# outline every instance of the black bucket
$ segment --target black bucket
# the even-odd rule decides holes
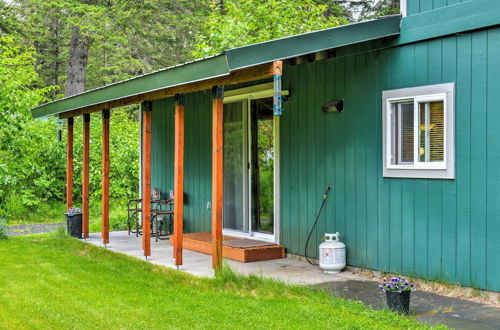
[[[388,308],[392,311],[393,311],[404,314],[409,314],[410,298],[411,291],[404,291],[402,292],[386,292],[387,302]]]
[[[80,239],[82,238],[82,214],[80,213],[66,213],[67,225],[67,231],[70,236]]]

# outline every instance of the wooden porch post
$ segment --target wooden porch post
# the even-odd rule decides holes
[[[175,264],[178,266],[183,264],[182,254],[183,244],[183,222],[184,192],[184,95],[179,94],[174,98],[176,99],[175,112],[175,149],[174,172],[174,254]]]
[[[142,156],[142,218],[143,240],[143,244],[144,256],[147,257],[151,255],[150,246],[150,234],[151,206],[150,202],[151,198],[151,141],[152,129],[151,125],[152,115],[152,101],[145,101],[141,104],[143,116],[143,133]]]
[[[66,187],[66,212],[72,207],[73,199],[72,201],[73,189],[73,143],[74,123],[74,119],[71,117],[67,119],[67,160]]]
[[[109,130],[110,110],[106,109],[102,111],[102,240],[104,244],[109,244]]]
[[[219,271],[222,266],[222,243],[223,238],[222,233],[223,213],[223,106],[224,90],[223,86],[215,86],[213,89],[213,111],[212,134],[212,193],[212,266],[215,271]]]
[[[90,114],[84,114],[83,117],[83,163],[82,167],[83,171],[82,178],[82,230],[84,239],[89,237],[89,169],[90,129]]]

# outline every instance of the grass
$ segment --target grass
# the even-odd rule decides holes
[[[214,279],[200,278],[119,254],[69,238],[61,232],[60,233],[8,238],[0,241],[0,328],[14,329],[21,328],[118,328],[122,329],[173,328],[235,329],[242,328],[266,329],[273,328],[285,328],[316,329],[326,327],[352,329],[388,329],[425,327],[412,319],[403,317],[387,311],[374,311],[360,303],[347,301],[337,298],[333,299],[324,292],[281,283],[256,277],[239,276],[227,269]]]
[[[29,224],[48,223],[56,223],[65,221],[65,204],[62,202],[49,202],[42,204],[31,210],[24,206],[11,203],[9,200],[4,206],[4,213],[6,213],[6,217],[9,225]]]

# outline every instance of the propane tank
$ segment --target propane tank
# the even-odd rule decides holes
[[[339,232],[332,234],[325,233],[325,241],[319,245],[319,267],[325,271],[323,272],[331,274],[334,273],[338,273],[346,267],[346,251],[345,244],[339,241]]]

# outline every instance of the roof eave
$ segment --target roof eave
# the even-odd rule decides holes
[[[224,76],[230,74],[230,71],[227,64],[226,56],[221,54],[216,56],[197,61],[144,75],[88,91],[48,103],[44,104],[32,109],[32,114],[34,118],[57,114],[111,101],[166,88],[187,84],[211,78]]]
[[[41,105],[31,110],[34,118],[63,113],[151,92],[168,88],[229,75],[234,71],[276,61],[352,44],[398,35],[400,29],[401,15],[394,15],[365,22],[346,25],[265,42],[228,50],[224,53],[212,57],[190,62],[99,88]]]

